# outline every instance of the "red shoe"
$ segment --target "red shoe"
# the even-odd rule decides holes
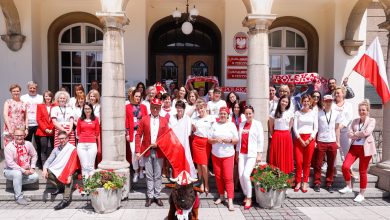
[[[301,190],[303,193],[307,193],[309,191],[306,189],[301,188]]]
[[[298,192],[301,188],[294,188],[294,192]]]
[[[252,206],[252,200],[248,206],[246,205],[244,206],[244,210],[249,210]]]

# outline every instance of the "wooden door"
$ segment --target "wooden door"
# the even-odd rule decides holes
[[[214,56],[210,55],[188,55],[186,58],[186,79],[189,75],[204,76],[213,76],[214,74]]]
[[[156,55],[156,82],[164,82],[167,80],[171,80],[177,84],[178,84],[179,81],[179,84],[185,80],[184,75],[184,56],[180,55]]]

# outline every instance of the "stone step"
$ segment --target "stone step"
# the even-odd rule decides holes
[[[288,189],[286,193],[286,197],[290,199],[320,199],[341,198],[355,198],[356,196],[359,192],[359,188],[354,188],[354,189],[353,193],[342,194],[337,191],[333,193],[329,193],[328,191],[323,188],[321,188],[320,192],[316,192],[311,188],[309,188],[307,193],[302,193],[301,191],[297,192],[294,192],[293,189]],[[368,198],[382,198],[389,197],[390,193],[386,191],[376,188],[367,188],[365,193],[365,197]],[[336,188],[338,190],[342,188]]]

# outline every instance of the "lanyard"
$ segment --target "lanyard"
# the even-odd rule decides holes
[[[330,116],[328,120],[327,113],[324,109],[324,111],[325,115],[328,126],[329,127],[331,121],[332,115],[332,109],[330,112]]]
[[[358,127],[359,131],[361,131],[364,125],[364,122],[360,122],[362,123],[359,123]]]
[[[62,109],[59,105],[59,107],[61,112],[63,116],[64,122],[65,120],[66,110],[66,106],[64,111],[62,111]]]

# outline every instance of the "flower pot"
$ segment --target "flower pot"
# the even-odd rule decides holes
[[[121,189],[111,190],[106,190],[103,188],[97,188],[96,191],[91,193],[91,202],[92,206],[96,212],[101,214],[114,212],[115,211],[120,208],[121,200]]]
[[[286,195],[286,189],[280,190],[271,190],[267,192],[261,192],[259,186],[255,186],[256,201],[259,205],[261,207],[267,209],[271,209],[280,208],[282,205],[285,199]]]

